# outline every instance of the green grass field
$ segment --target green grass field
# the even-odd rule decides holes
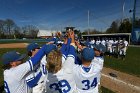
[[[124,61],[120,59],[114,58],[105,57],[105,62],[104,66],[107,67],[118,70],[122,72],[123,72],[134,75],[140,77],[140,67],[139,69],[140,65],[140,47],[129,47],[127,51],[126,59]],[[2,54],[8,51],[13,50],[19,51],[21,53],[26,53],[26,49],[22,48],[24,49],[12,48],[8,49],[2,48],[0,50],[0,56],[1,58]],[[2,66],[2,62],[0,59],[0,87],[3,83],[3,75]],[[103,87],[101,87],[102,91],[102,93],[113,93],[113,92]]]
[[[26,40],[20,39],[0,39],[0,43],[2,44],[13,43],[30,43],[34,42],[39,43],[46,43],[46,39],[24,39]]]
[[[127,52],[125,60],[117,59],[118,58],[113,58],[105,57],[105,62],[104,66],[107,67],[109,67],[113,69],[118,70],[122,72],[123,72],[134,75],[140,77],[140,47],[129,47],[127,51]]]

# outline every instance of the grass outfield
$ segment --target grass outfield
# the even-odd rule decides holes
[[[6,44],[9,43],[7,44],[12,43],[30,43],[34,42],[39,43],[46,43],[46,39],[24,39],[26,40],[20,39],[0,39],[0,43],[2,44]]]
[[[104,66],[107,67],[118,70],[119,71],[134,75],[140,77],[140,47],[129,47],[127,51],[126,57],[124,61],[120,59],[114,58],[105,57],[105,62]]]
[[[101,91],[98,92],[101,93],[116,93],[102,86],[101,87]]]

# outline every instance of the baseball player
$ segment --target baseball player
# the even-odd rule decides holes
[[[128,45],[128,43],[125,39],[125,38],[120,42],[119,43],[119,53],[120,57],[124,60],[125,58],[126,52]]]
[[[128,47],[128,40],[127,42],[125,38],[123,39],[124,41],[125,46],[124,49],[124,57],[126,55],[126,51]]]
[[[74,78],[73,82],[75,80],[76,85],[76,89],[74,88],[76,93],[98,93],[98,86],[100,79],[100,71],[102,70],[102,66],[98,63],[93,60],[94,58],[94,52],[93,48],[85,47],[86,48],[82,48],[81,55],[82,64],[80,65],[74,64],[72,73],[73,73]],[[69,63],[69,67],[71,66],[70,63],[74,61],[72,61]],[[74,39],[71,40],[73,40],[72,42],[75,42]],[[68,89],[66,86],[65,89]],[[75,43],[71,43],[73,44]]]
[[[89,47],[83,49],[81,54],[82,58],[82,65],[78,65],[74,67],[73,71],[74,75],[75,79],[74,77],[76,84],[76,89],[78,92],[79,93],[98,93],[98,84],[100,80],[100,72],[102,68],[99,63],[98,65],[95,61],[91,61],[94,59],[94,50],[91,48],[87,48]]]
[[[82,64],[80,65],[75,65],[73,69],[74,76],[75,78],[74,77],[76,84],[76,91],[79,93],[98,93],[98,85],[101,83],[99,83],[100,81],[101,71],[103,67],[103,60],[100,56],[95,58],[94,60],[95,53],[93,49],[94,48],[91,48],[87,46],[88,47],[83,48],[81,52],[81,56]],[[99,43],[98,45],[100,45]]]
[[[49,53],[54,47],[55,49],[55,46],[51,45],[44,45],[35,55],[34,57],[33,57],[29,60],[24,63],[22,63],[22,59],[26,56],[24,54],[22,55],[19,53],[15,51],[11,51],[4,54],[3,53],[2,59],[4,66],[4,82],[5,92],[8,93],[31,93],[31,91],[28,86],[26,82],[26,78],[27,74],[33,70],[35,66],[39,63],[41,59],[44,55]]]
[[[53,51],[48,54],[47,57],[47,68],[49,73],[48,74],[48,79],[46,83],[46,91],[47,89],[46,93],[73,93],[75,91],[75,87],[76,88],[74,79],[72,69],[74,65],[75,57],[74,58],[75,53],[75,49],[72,45],[68,46],[67,45],[63,46],[63,52],[62,53],[60,51],[58,50]],[[63,53],[63,55],[67,56],[66,57],[66,59],[62,64],[62,54]],[[75,34],[70,32],[72,35],[72,36]],[[65,54],[64,52],[65,50]]]
[[[104,45],[100,44],[101,45],[96,45],[94,46],[95,56],[93,60],[92,61],[97,64],[102,68],[103,68],[104,61],[104,57],[103,56],[106,50],[106,47]],[[97,74],[99,74],[98,77],[99,82],[98,83],[98,88],[100,92],[101,90],[100,80],[101,76],[101,72],[99,73]]]
[[[38,65],[40,66],[37,67],[31,72],[30,73],[26,78],[26,81],[29,87],[32,88],[32,93],[43,93],[45,90],[45,81],[47,77],[46,62],[46,56],[44,56],[41,60],[39,64]],[[28,56],[31,57],[29,58],[34,57],[34,55],[38,52],[40,48],[38,44],[36,43],[32,43],[27,46]]]

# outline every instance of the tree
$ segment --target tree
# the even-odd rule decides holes
[[[99,34],[103,33],[95,29],[87,29],[81,34],[88,34],[89,31],[89,34]]]
[[[5,22],[5,28],[9,35],[10,37],[13,33],[13,30],[16,25],[14,21],[11,19],[6,19]]]
[[[118,23],[120,23],[116,20],[117,21],[113,21],[110,27],[110,29],[109,27],[106,31],[106,33],[117,33],[118,31]]]
[[[2,20],[0,20],[0,38],[4,37],[4,21]]]
[[[23,29],[22,27],[23,33],[27,38],[36,38],[39,31],[39,30],[36,26],[30,25],[26,25],[28,26],[24,26]]]
[[[135,19],[134,27],[136,28],[140,28],[140,19],[138,18]]]
[[[2,20],[0,20],[0,32],[4,32],[4,21]]]
[[[128,19],[124,19],[122,23],[121,23],[119,27],[119,31],[117,32],[122,33],[131,33],[132,27],[132,25],[129,19],[127,18]]]
[[[20,39],[23,38],[21,31],[21,28],[17,26],[16,26],[14,30],[14,37],[15,39],[18,38]]]

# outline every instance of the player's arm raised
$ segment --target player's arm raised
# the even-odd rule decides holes
[[[44,55],[47,54],[52,50],[56,48],[56,46],[52,45],[45,45],[34,55],[36,56],[32,57],[29,61],[27,61],[24,63],[20,65],[16,68],[17,70],[16,69],[15,74],[21,74],[23,75],[18,75],[21,76],[16,78],[22,79],[28,72],[33,70],[34,66],[38,64]]]

